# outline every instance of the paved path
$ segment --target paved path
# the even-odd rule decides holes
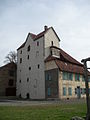
[[[55,101],[57,100],[50,101],[52,100],[46,101],[33,101],[25,100],[27,101],[23,100],[8,100],[4,99],[2,100],[1,98],[0,102],[0,106],[30,106],[43,105],[50,105],[54,104],[52,105],[57,104],[71,104],[78,103],[76,104],[85,103],[85,99],[81,99],[67,100],[61,100]]]

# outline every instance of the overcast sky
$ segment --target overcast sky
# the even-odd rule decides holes
[[[5,60],[5,56],[11,51],[13,51],[17,49],[25,40],[28,33],[29,32],[35,33],[36,34],[42,31],[44,25],[51,26],[54,28],[58,35],[61,40],[60,45],[60,47],[68,53],[79,61],[81,61],[82,58],[90,57],[90,0],[0,0],[0,66],[4,64],[3,61]]]

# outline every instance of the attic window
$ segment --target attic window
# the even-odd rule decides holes
[[[30,44],[27,49],[27,51],[30,51]]]

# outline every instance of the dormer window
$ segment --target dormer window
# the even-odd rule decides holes
[[[60,58],[60,54],[59,54],[60,52],[61,51],[53,47],[50,49],[50,53],[52,56]]]
[[[27,51],[30,51],[30,44],[27,49]]]

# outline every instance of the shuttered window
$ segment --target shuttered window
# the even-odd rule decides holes
[[[66,87],[63,87],[63,96],[66,96]]]
[[[68,89],[68,95],[72,95],[72,88],[70,86]]]
[[[51,94],[51,89],[49,88],[47,89],[48,95],[49,97]]]
[[[75,81],[80,81],[80,74],[75,74]]]

